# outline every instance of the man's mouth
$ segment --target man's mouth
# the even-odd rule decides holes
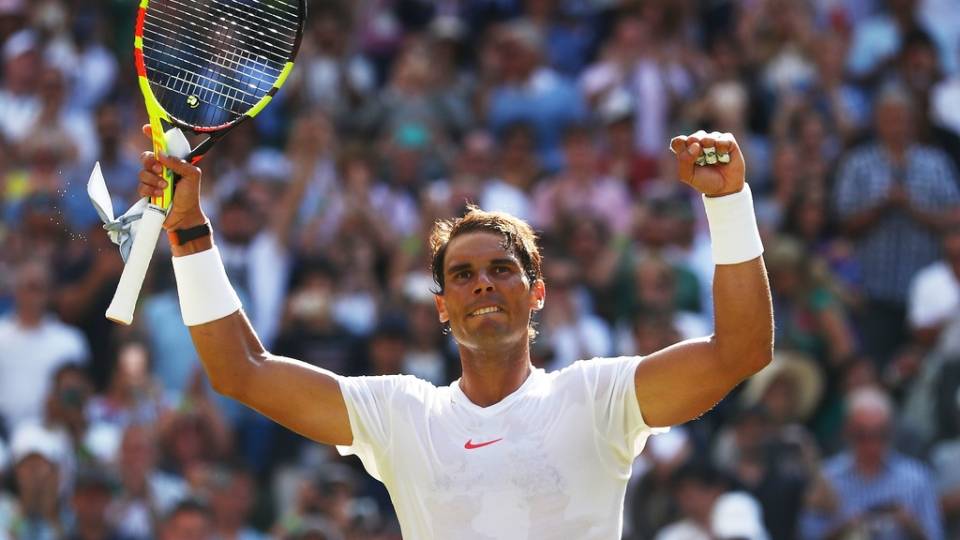
[[[501,308],[497,306],[488,306],[477,309],[469,314],[470,317],[475,317],[489,314],[493,313],[504,312]]]

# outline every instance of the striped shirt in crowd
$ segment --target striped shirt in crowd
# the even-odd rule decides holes
[[[906,510],[922,528],[927,540],[944,540],[943,522],[936,488],[929,469],[917,460],[892,452],[887,457],[880,472],[872,477],[866,477],[856,467],[854,457],[850,452],[844,452],[827,461],[823,467],[823,475],[835,493],[838,507],[832,515],[806,511],[801,519],[801,538],[814,540],[827,537],[839,528],[859,516],[863,518],[859,532],[872,540],[897,540],[910,538],[897,523],[892,514],[893,509],[899,506]]]
[[[882,203],[896,181],[902,181],[913,207],[929,212],[941,212],[957,205],[960,201],[956,172],[948,156],[937,148],[914,145],[908,149],[903,170],[897,171],[883,147],[877,143],[852,151],[840,167],[834,193],[837,214],[843,221]],[[870,299],[900,302],[905,301],[911,277],[921,268],[935,261],[939,256],[939,240],[936,234],[912,219],[902,210],[894,210],[887,213],[869,230],[856,239],[856,255],[862,269],[865,291]]]

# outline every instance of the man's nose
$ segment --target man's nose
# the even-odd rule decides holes
[[[487,272],[479,272],[477,276],[477,282],[474,291],[476,295],[484,291],[490,292],[494,289],[492,280]]]

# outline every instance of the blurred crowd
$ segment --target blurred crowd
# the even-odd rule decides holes
[[[960,13],[953,0],[309,0],[309,20],[296,69],[271,106],[216,147],[204,161],[204,202],[230,277],[258,334],[270,350],[346,375],[409,373],[442,386],[459,377],[458,354],[436,316],[425,240],[433,221],[460,214],[468,202],[528,219],[541,234],[548,294],[532,352],[537,366],[554,371],[586,357],[643,354],[712,331],[710,245],[699,196],[677,181],[668,139],[700,129],[734,133],[747,160],[774,298],[777,347],[774,362],[700,419],[652,438],[636,463],[624,511],[624,539],[960,539]],[[145,115],[132,61],[134,0],[0,0],[0,539],[399,539],[390,497],[354,462],[211,392],[181,318],[166,243],[160,242],[132,327],[119,327],[103,318],[123,265],[86,195],[86,180],[99,160],[118,215],[134,202]]]

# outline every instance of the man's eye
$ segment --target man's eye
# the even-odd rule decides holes
[[[469,279],[472,274],[471,271],[467,270],[463,270],[454,274],[454,278],[457,279]]]
[[[500,274],[507,273],[511,271],[510,267],[504,266],[498,266],[494,268],[494,272]]]

